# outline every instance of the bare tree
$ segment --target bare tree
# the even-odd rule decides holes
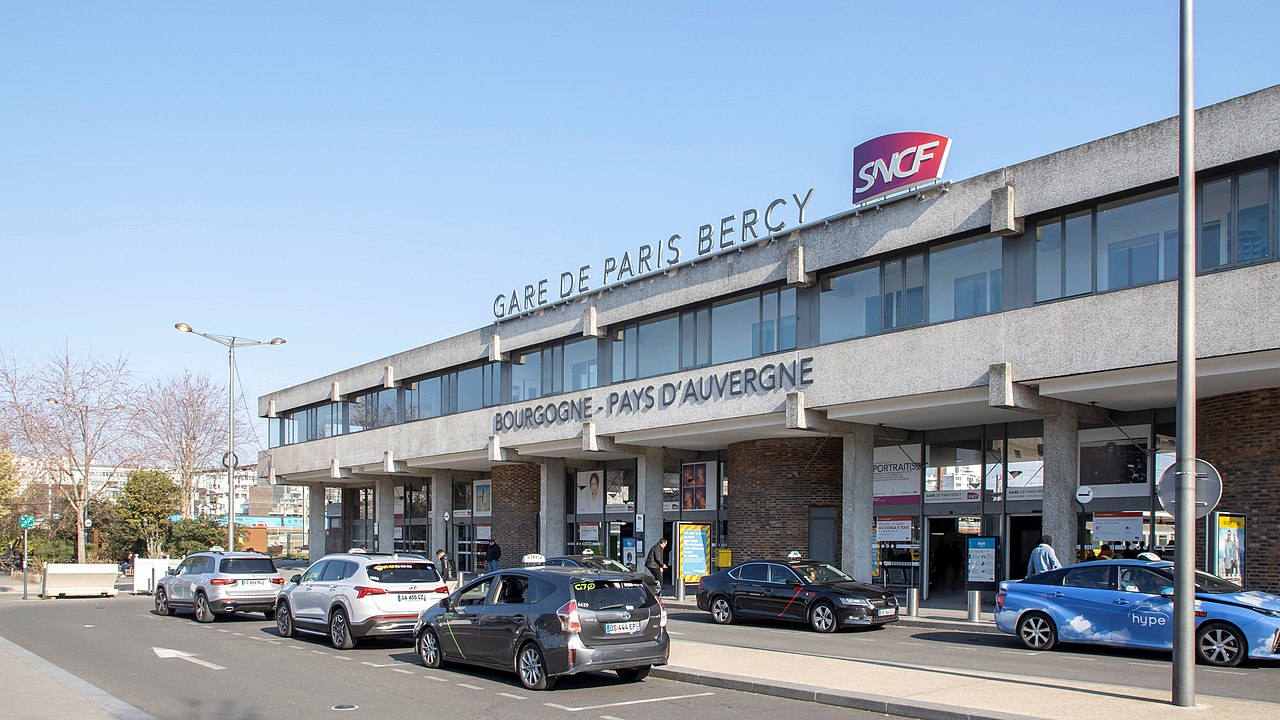
[[[88,504],[96,493],[91,483],[91,470],[95,464],[110,466],[112,474],[136,456],[129,441],[136,412],[133,403],[134,390],[127,359],[122,355],[113,360],[92,355],[83,359],[74,356],[67,346],[39,366],[31,367],[19,364],[16,358],[0,355],[0,387],[6,406],[6,419],[11,429],[10,440],[22,454],[33,457],[74,511],[77,531],[76,552],[79,563],[87,562],[85,536]]]
[[[219,465],[227,448],[227,389],[202,375],[192,375],[189,370],[180,375],[148,383],[140,389],[139,398],[140,412],[136,428],[148,460],[174,470],[181,490],[181,509],[188,517],[196,515],[196,478],[201,472]],[[236,421],[238,427],[247,427],[249,423],[241,412]]]

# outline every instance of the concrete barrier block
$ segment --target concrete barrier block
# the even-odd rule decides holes
[[[114,597],[117,593],[115,585],[119,569],[114,563],[95,564],[51,563],[46,566],[41,585],[40,596],[45,598],[78,597]]]

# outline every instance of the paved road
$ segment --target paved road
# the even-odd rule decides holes
[[[466,717],[518,717],[529,720],[583,718],[650,720],[695,716],[702,720],[740,720],[745,717],[803,717],[816,720],[868,720],[879,715],[802,702],[651,678],[638,684],[623,684],[613,673],[595,673],[562,679],[553,693],[526,692],[512,674],[457,667],[431,671],[421,666],[408,643],[369,640],[353,651],[335,651],[320,637],[281,638],[263,617],[243,615],[206,625],[196,623],[187,615],[163,618],[152,613],[150,597],[123,596],[115,599],[37,601],[0,604],[0,636],[158,718],[214,717],[223,720],[245,720],[281,717],[421,718],[425,716]],[[156,648],[163,654],[190,653],[193,657],[159,657]],[[335,710],[344,704],[357,706],[349,711]]]
[[[738,623],[728,626],[716,626],[705,612],[679,610],[672,613],[669,629],[674,639],[756,648],[766,648],[802,655],[876,660],[886,663],[1026,675],[1071,681],[1072,685],[1090,681],[1154,689],[1169,689],[1172,673],[1169,654],[1065,644],[1050,652],[1029,652],[1011,635],[914,628],[898,625],[867,631],[845,631],[829,635],[818,634],[801,625],[783,625],[768,623]],[[1280,703],[1280,663],[1265,663],[1229,669],[1197,667],[1196,689],[1199,694]]]

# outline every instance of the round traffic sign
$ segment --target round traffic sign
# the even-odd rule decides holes
[[[1197,519],[1206,517],[1217,505],[1221,498],[1222,490],[1222,478],[1216,468],[1206,461],[1196,458],[1195,465],[1197,475],[1195,493],[1196,515]],[[1157,488],[1157,494],[1163,509],[1176,517],[1176,501],[1177,467],[1176,463],[1166,469],[1161,475]]]
[[[1093,489],[1089,486],[1081,486],[1077,488],[1076,499],[1080,504],[1088,504],[1093,498]]]
[[[222,462],[223,467],[230,467],[234,464],[238,468],[238,456],[230,452],[226,452],[223,457]]]

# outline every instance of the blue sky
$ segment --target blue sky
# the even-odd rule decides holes
[[[852,146],[886,132],[925,130],[954,138],[946,177],[957,180],[1177,114],[1177,1],[1123,2],[710,3],[145,3],[9,3],[0,8],[0,296],[5,302],[0,349],[35,362],[65,342],[75,353],[128,354],[141,379],[190,369],[220,379],[226,368],[223,348],[172,329],[179,320],[206,332],[288,340],[287,346],[238,352],[241,378],[250,397],[486,325],[497,293],[670,236],[814,187],[808,220],[849,207]],[[1197,15],[1197,107],[1280,83],[1280,2],[1200,2]]]

